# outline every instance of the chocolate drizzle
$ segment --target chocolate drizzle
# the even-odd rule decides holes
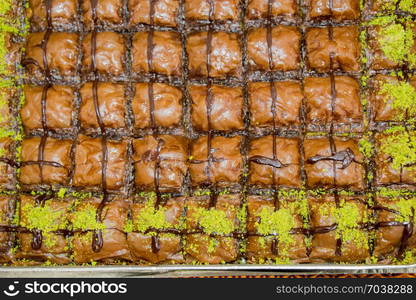
[[[331,89],[331,120],[329,136],[328,135],[330,145],[331,153],[331,158],[338,158],[337,156],[341,156],[342,160],[342,168],[347,167],[352,162],[349,162],[351,156],[349,152],[341,152],[337,155],[337,151],[336,146],[333,135],[334,133],[335,104],[337,95],[336,89],[334,69],[334,59],[336,54],[332,50],[329,54],[330,62],[330,70],[329,70]],[[336,188],[337,184],[336,180],[337,178],[337,170],[336,163],[337,161],[333,159],[333,165],[332,163],[333,173],[333,180],[334,196],[336,207],[339,208],[340,206],[339,196],[338,192]],[[338,257],[342,255],[342,233],[340,232],[338,238],[336,242],[336,248],[335,253]],[[333,41],[333,28],[332,24],[329,24],[328,29],[328,35],[331,42]],[[329,0],[329,7],[331,17],[333,14],[333,0]]]
[[[272,135],[273,147],[273,157],[253,156],[248,160],[253,163],[270,166],[272,171],[273,198],[275,210],[279,209],[280,203],[277,188],[276,168],[282,168],[288,166],[277,159],[277,143],[276,138],[279,134],[277,126],[277,93],[273,73],[273,32],[272,9],[274,0],[268,0],[268,13],[266,23],[266,33],[269,69],[266,77],[270,84],[271,102],[271,110],[273,117],[273,131]],[[207,0],[209,4],[209,21],[206,39],[206,46],[207,54],[206,59],[207,77],[206,104],[208,128],[207,135],[207,160],[192,160],[192,163],[206,163],[206,171],[211,192],[209,207],[215,207],[218,193],[212,179],[212,163],[224,161],[224,158],[215,158],[212,146],[212,140],[216,133],[212,129],[211,116],[213,96],[212,86],[215,81],[211,76],[211,63],[212,41],[215,30],[213,17],[214,13],[214,0]],[[109,137],[100,111],[98,93],[99,81],[96,67],[97,29],[97,0],[89,0],[91,4],[93,25],[91,33],[91,67],[94,77],[92,88],[95,113],[101,133],[102,166],[101,187],[104,196],[97,209],[97,221],[102,222],[102,214],[106,204],[109,200],[106,177],[108,160],[107,140]],[[45,160],[44,151],[47,139],[52,130],[47,125],[46,106],[51,74],[48,63],[47,46],[52,29],[52,24],[50,10],[52,0],[45,0],[48,13],[47,17],[48,27],[41,44],[43,52],[43,69],[47,83],[42,92],[41,112],[43,135],[40,143],[37,161],[16,162],[5,158],[0,158],[0,161],[15,167],[26,165],[38,165],[42,183],[44,179],[43,166],[69,169],[59,163]],[[162,194],[160,190],[160,152],[163,146],[163,141],[160,137],[160,131],[155,118],[155,101],[153,88],[158,76],[154,73],[153,58],[154,17],[156,0],[150,0],[150,24],[147,37],[147,49],[149,78],[148,93],[152,134],[157,142],[157,148],[151,156],[155,162],[154,173],[154,184],[157,200],[155,205],[159,206],[162,201]],[[331,121],[331,128],[329,137],[331,154],[327,156],[318,155],[309,159],[307,163],[314,163],[327,160],[333,162],[334,172],[334,197],[339,208],[339,195],[336,188],[337,170],[347,168],[352,162],[359,163],[351,149],[337,151],[333,135],[333,121]],[[409,238],[414,232],[413,217],[410,221],[402,222],[394,221],[360,224],[360,228],[364,230],[372,230],[380,228],[395,226],[403,227],[403,233],[398,251],[400,257],[406,249]],[[152,227],[147,233],[154,233],[151,237],[151,250],[155,255],[161,250],[159,234],[164,232],[181,235],[204,233],[200,230],[158,229]],[[40,249],[42,244],[42,232],[38,230],[31,231],[18,226],[0,226],[0,232],[27,232],[33,234],[32,249]],[[230,236],[243,239],[249,236],[272,236],[271,251],[274,255],[278,255],[278,234],[263,235],[252,232],[233,232],[228,235],[213,234],[213,236]],[[289,232],[293,234],[304,234],[310,236],[314,234],[324,234],[338,229],[337,224],[305,229],[296,227]],[[331,102],[332,113],[334,116],[336,96],[334,64],[335,54],[331,52],[330,56]],[[93,231],[92,249],[96,252],[100,251],[103,245],[102,231]],[[92,231],[72,230],[56,230],[54,234],[67,235]],[[396,214],[401,214],[396,210],[377,205],[369,207],[375,211],[384,210]],[[42,69],[41,63],[33,59],[24,59],[21,64],[25,65],[32,64]],[[342,241],[340,237],[337,241],[337,255],[341,255]],[[46,201],[37,196],[38,206]],[[333,34],[331,25],[328,31],[331,39]],[[333,1],[329,0],[330,9],[332,14]],[[243,23],[243,31],[245,27]]]
[[[208,0],[209,6],[209,13],[208,20],[209,20],[207,36],[206,41],[206,57],[207,79],[206,107],[207,115],[207,125],[208,129],[207,138],[207,164],[205,172],[206,172],[211,191],[210,194],[210,198],[209,207],[216,207],[217,195],[215,191],[215,184],[212,183],[211,172],[212,164],[213,160],[212,149],[212,134],[213,136],[212,127],[211,115],[212,109],[212,79],[210,75],[211,71],[211,55],[212,47],[213,29],[213,25],[214,5],[213,0]]]
[[[43,171],[43,165],[47,164],[49,165],[53,165],[53,163],[45,161],[44,156],[45,149],[47,137],[48,137],[49,129],[47,125],[46,112],[46,106],[47,94],[50,87],[50,75],[51,77],[47,56],[47,45],[51,34],[53,29],[51,12],[52,8],[52,0],[45,0],[46,13],[47,25],[47,29],[45,33],[41,44],[42,52],[43,64],[45,76],[45,81],[48,83],[43,87],[41,99],[41,123],[43,132],[40,143],[38,151],[38,155],[37,162],[30,162],[26,162],[26,164],[31,163],[35,164],[36,163],[38,164],[40,177],[40,181],[42,184],[44,180]],[[33,249],[37,250],[41,248],[43,238],[41,230],[34,230],[33,235],[33,239],[31,244]],[[45,202],[44,198],[41,197],[37,199],[38,204],[43,206]]]
[[[150,120],[153,137],[157,141],[157,145],[155,157],[154,174],[154,185],[156,196],[155,207],[157,208],[161,205],[162,199],[160,189],[160,153],[163,146],[164,142],[163,140],[159,138],[159,131],[156,122],[154,113],[155,111],[154,86],[154,83],[156,75],[154,72],[153,61],[153,55],[154,45],[153,41],[154,33],[154,28],[155,6],[158,0],[150,0],[149,20],[150,18],[150,28],[147,35],[147,51],[148,71],[150,75],[150,80],[148,84],[148,93],[150,116]],[[157,235],[152,237],[152,243],[151,241],[152,252],[156,254],[160,251],[160,242]]]
[[[272,166],[270,167],[277,168],[282,168],[287,166],[287,164],[284,164],[277,159],[271,159],[267,157],[256,155],[258,156],[254,156],[250,157],[250,161],[258,164]]]
[[[328,156],[317,155],[308,159],[307,162],[313,164],[318,162],[327,160],[329,161],[340,162],[341,164],[342,165],[338,168],[340,169],[344,169],[348,167],[352,162],[354,162],[359,163],[355,160],[355,156],[353,152],[349,147],[345,150],[339,151],[332,155]]]
[[[273,118],[272,148],[272,160],[263,159],[256,157],[254,159],[263,164],[270,165],[272,166],[272,181],[273,189],[274,209],[278,210],[280,206],[279,195],[277,190],[276,175],[276,168],[280,168],[285,167],[276,157],[277,148],[276,141],[277,128],[276,123],[276,102],[277,94],[276,87],[273,80],[272,73],[274,66],[273,62],[272,35],[272,9],[274,0],[268,0],[267,21],[267,30],[266,34],[268,55],[268,60],[270,75],[269,80],[271,96],[272,103],[271,104],[271,110]],[[272,241],[271,251],[274,255],[278,255],[278,241],[275,237]]]
[[[91,42],[91,69],[94,79],[92,83],[92,88],[94,107],[97,120],[101,133],[101,146],[102,150],[101,159],[101,186],[103,194],[103,198],[98,207],[96,213],[97,222],[102,222],[102,213],[105,206],[109,201],[109,195],[107,189],[107,179],[106,177],[107,173],[108,157],[107,134],[100,110],[98,95],[98,75],[96,63],[97,32],[96,29],[98,19],[97,18],[97,8],[98,0],[90,0],[92,17],[93,25],[92,23]],[[93,231],[92,244],[92,250],[95,252],[99,252],[103,246],[103,234],[101,229]]]

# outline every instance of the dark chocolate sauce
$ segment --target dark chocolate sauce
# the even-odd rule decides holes
[[[340,169],[344,169],[348,167],[352,162],[356,162],[355,160],[355,156],[353,152],[349,147],[345,150],[339,151],[334,154],[329,156],[317,155],[308,159],[307,162],[313,164],[318,162],[327,160],[329,161],[340,162],[341,164]]]

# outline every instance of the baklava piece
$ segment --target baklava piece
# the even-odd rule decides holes
[[[176,127],[181,124],[183,108],[182,103],[183,95],[180,89],[170,85],[161,83],[154,83],[150,85],[149,83],[137,83],[135,86],[135,91],[132,103],[132,107],[134,118],[135,127],[141,129],[156,127],[163,127],[165,128]],[[153,97],[151,99],[148,95],[152,93]],[[151,87],[151,93],[149,90]],[[153,105],[151,102],[153,99]]]
[[[391,69],[399,67],[402,65],[406,64],[409,69],[414,69],[416,66],[416,45],[414,42],[414,38],[416,31],[414,24],[409,23],[405,24],[392,23],[388,24],[370,26],[367,31],[367,35],[370,61],[370,68],[376,70]]]
[[[208,40],[209,34],[206,32],[200,32],[189,35],[186,48],[189,59],[189,68],[191,77],[216,77],[220,78],[233,77],[241,78],[242,74],[242,57],[239,39],[236,33],[214,32],[212,34],[212,39]],[[208,58],[207,55],[207,49],[211,49]]]
[[[179,33],[164,31],[155,31],[152,35],[152,42],[151,53],[148,53],[149,32],[137,32],[133,38],[132,61],[132,71],[139,74],[156,73],[168,76],[180,76],[182,73],[182,52],[181,39]]]
[[[378,122],[394,122],[411,121],[413,117],[416,118],[416,108],[414,108],[412,104],[416,99],[416,77],[412,77],[410,81],[399,80],[397,77],[377,74],[371,81],[370,95],[369,100],[372,107],[372,111],[373,121]]]
[[[45,32],[40,32],[36,33],[31,33],[28,35],[25,56],[22,63],[31,76],[35,76],[39,78],[43,78],[47,75],[47,71],[49,71],[51,75],[62,77],[68,77],[76,75],[79,54],[78,43],[78,34],[74,33],[58,32],[54,32],[47,36]],[[46,43],[45,52],[42,45]],[[46,57],[46,66],[44,60]]]
[[[81,100],[80,111],[79,116],[82,128],[100,128],[100,121],[105,128],[121,128],[125,126],[125,108],[124,85],[105,82],[101,82],[99,83],[85,83],[80,90]],[[96,84],[97,100],[98,103],[95,103],[94,94],[94,85]],[[97,111],[99,115],[97,118]]]
[[[279,198],[279,203],[277,206],[275,200],[272,196],[249,196],[247,207],[248,214],[247,219],[247,227],[248,235],[246,252],[248,260],[255,263],[270,261],[274,261],[282,263],[297,262],[297,263],[304,262],[308,260],[306,235],[302,232],[307,218],[302,209],[302,199],[290,199],[289,197]]]
[[[332,123],[345,123],[349,124],[354,123],[360,123],[363,118],[360,97],[360,87],[358,82],[353,78],[345,76],[334,76],[334,83],[331,83],[331,77],[306,77],[304,86],[306,101],[306,123],[313,125],[324,125]],[[335,84],[335,90],[332,92],[332,84]]]
[[[360,17],[360,0],[309,0],[308,15],[309,19],[332,19],[338,21],[355,20]]]
[[[247,39],[247,51],[249,68],[254,71],[288,71],[297,70],[300,65],[300,43],[301,35],[298,29],[294,27],[284,26],[279,26],[271,28],[271,40],[270,45],[267,37],[268,33],[266,28],[261,28],[250,30]]]
[[[237,184],[242,173],[243,163],[242,157],[240,151],[242,140],[241,136],[231,137],[227,137],[217,136],[209,138],[208,136],[202,136],[193,141],[191,148],[191,156],[189,161],[189,165],[192,183],[193,186],[208,184],[212,183],[217,185],[232,184]],[[211,146],[209,150],[209,145]]]
[[[332,66],[332,70],[353,71],[359,71],[360,69],[359,59],[360,55],[360,49],[358,28],[355,26],[343,26],[345,27],[323,28],[311,28],[307,30],[306,37],[306,41],[307,55],[309,68],[322,72],[329,72]]]
[[[2,137],[0,140],[0,188],[8,188],[12,187],[12,185],[14,178],[14,169],[13,162],[14,156],[13,152],[14,146],[14,142],[12,138],[8,137]]]
[[[70,247],[69,238],[63,234],[56,233],[59,231],[64,231],[69,229],[69,221],[68,217],[73,202],[68,199],[56,199],[46,194],[42,194],[35,196],[20,195],[20,217],[19,221],[21,226],[31,231],[18,234],[19,244],[19,251],[16,255],[20,258],[36,259],[45,260],[55,263],[62,264],[67,264],[71,262],[70,253]]]
[[[145,24],[151,24],[151,14],[150,16],[152,2],[154,6],[153,9],[154,11],[153,16],[153,23],[156,25],[173,27],[177,26],[177,21],[179,10],[180,0],[160,0],[156,1],[150,0],[129,0],[128,4],[130,16],[130,25]]]
[[[70,215],[70,219],[73,229],[80,232],[76,232],[71,242],[73,253],[75,263],[88,263],[96,261],[110,262],[116,260],[126,260],[131,261],[131,256],[126,235],[124,231],[126,224],[129,207],[128,201],[122,198],[114,198],[103,206],[101,216],[97,218],[97,214],[101,214],[98,209],[101,199],[95,198],[85,200],[78,204]]]
[[[82,63],[84,72],[91,72],[96,71],[99,73],[107,75],[120,76],[125,72],[125,63],[126,47],[124,38],[122,34],[111,32],[97,32],[95,35],[95,39],[93,37],[94,33],[88,33],[84,38],[82,44],[83,52],[84,54]],[[95,49],[95,58],[93,61],[91,56]],[[95,48],[93,50],[92,44],[95,40]],[[93,64],[95,60],[95,67]]]
[[[377,134],[375,138],[375,150],[376,155],[375,159],[376,167],[376,182],[378,185],[399,184],[416,184],[416,157],[414,148],[416,144],[416,132],[408,130],[400,126],[398,126],[390,129],[383,133]]]
[[[22,143],[22,165],[20,175],[20,181],[24,184],[67,184],[69,181],[71,162],[70,154],[72,145],[72,141],[68,140],[60,140],[49,137],[45,138],[37,137],[32,137],[28,138],[25,138]]]
[[[156,186],[161,190],[172,191],[179,190],[182,186],[185,174],[187,169],[186,164],[188,158],[187,141],[184,137],[165,135],[160,136],[148,136],[133,141],[133,156],[135,171],[135,184],[142,189],[149,190],[155,190]]]
[[[102,24],[108,26],[121,25],[123,21],[123,17],[122,13],[123,7],[123,0],[97,0],[93,1],[82,1],[83,19],[83,23],[90,31],[93,27],[94,18],[93,20],[94,9],[92,6],[95,1],[96,3],[95,9],[97,24],[95,25]]]
[[[406,14],[411,14],[416,12],[416,3],[413,2],[415,1],[403,0],[374,0],[370,2],[370,13],[377,14],[390,14],[395,12],[396,10],[401,13]]]
[[[73,87],[67,86],[62,86],[54,85],[49,87],[39,86],[31,86],[27,85],[24,87],[25,101],[20,113],[21,113],[22,122],[26,132],[43,128],[42,119],[43,119],[42,110],[42,106],[43,94],[46,88],[45,100],[45,111],[46,129],[56,130],[61,129],[69,129],[72,125],[72,117],[75,98],[75,91]]]
[[[238,21],[239,15],[239,0],[185,0],[185,18],[188,20],[197,21],[202,20],[206,21],[210,20],[222,22],[229,21]],[[212,16],[209,15],[212,8]]]
[[[292,20],[297,14],[297,0],[273,0],[271,10],[271,18],[276,18],[280,17],[286,19]],[[269,0],[249,0],[246,14],[247,18],[251,20],[260,19],[267,19],[269,10]]]
[[[75,168],[73,182],[74,186],[87,188],[100,186],[102,187],[106,186],[110,190],[116,190],[122,188],[125,184],[125,172],[127,161],[127,141],[101,140],[104,138],[91,138],[84,136],[79,136],[76,143],[75,154]],[[106,183],[103,183],[102,179],[106,179]]]
[[[15,199],[11,196],[5,195],[0,195],[0,226],[11,226],[12,219],[13,213],[12,207],[12,203]],[[6,231],[0,233],[0,261],[6,260],[9,252],[13,245],[12,244],[11,233]]]
[[[310,215],[310,226],[314,232],[312,237],[310,259],[314,262],[341,262],[356,263],[363,262],[370,258],[369,234],[365,227],[369,217],[369,213],[366,205],[361,198],[349,196],[342,196],[337,200],[332,196],[321,196],[321,197],[309,199]]]
[[[416,235],[412,228],[412,224],[416,223],[415,216],[410,211],[415,208],[415,199],[395,198],[380,196],[376,197],[377,210],[375,210],[375,215],[377,227],[376,228],[374,246],[374,256],[378,258],[381,261],[390,261],[396,257],[403,254],[406,249],[416,247]]]
[[[0,71],[1,75],[11,76],[10,75],[14,76],[22,64],[22,58],[23,54],[22,47],[22,43],[15,41],[15,37],[13,33],[7,32],[6,30],[2,30],[2,36],[1,34],[2,44],[2,48],[4,53],[2,56],[2,63],[0,67]]]
[[[238,216],[241,200],[239,194],[228,194],[224,195],[218,195],[214,206],[210,207],[210,196],[191,197],[187,199],[186,205],[187,209],[186,222],[186,226],[187,230],[194,233],[187,234],[185,242],[184,252],[188,255],[189,260],[193,261],[195,260],[200,263],[216,264],[235,261],[238,258],[239,248],[238,240],[232,234],[238,230],[240,223]]]
[[[50,8],[52,23],[53,26],[63,27],[67,27],[76,23],[78,0],[50,0]],[[37,29],[45,29],[47,26],[47,6],[45,5],[47,1],[41,0],[29,0],[28,17],[30,21],[31,26]]]
[[[15,87],[8,84],[6,84],[6,85],[2,87],[0,85],[0,127],[3,128],[9,128],[11,124],[13,121],[12,109],[12,105],[11,105],[15,100],[17,95],[17,91]]]
[[[300,83],[295,81],[284,81],[282,82],[253,82],[248,84],[249,96],[250,122],[251,127],[258,128],[273,128],[273,124],[277,127],[281,127],[300,126],[300,112],[302,103],[303,95]],[[274,89],[276,93],[274,100],[272,97],[273,90],[272,85],[274,85]]]
[[[304,141],[305,161],[305,168],[308,187],[339,187],[350,188],[354,190],[362,190],[364,187],[364,174],[363,157],[359,150],[357,141],[353,139],[333,138],[333,145],[331,145],[331,139],[327,137],[321,137],[317,138],[309,138]]]
[[[238,87],[224,87],[216,85],[209,87],[209,91],[207,86],[199,86],[193,85],[189,87],[189,92],[192,102],[192,111],[191,116],[194,129],[199,131],[218,130],[222,131],[244,129],[243,114],[243,95],[242,88]]]
[[[300,165],[299,140],[295,138],[287,138],[271,136],[267,136],[251,140],[249,147],[249,153],[248,157],[250,169],[249,176],[249,183],[262,186],[278,186],[297,187],[301,186]],[[272,153],[274,149],[276,153]]]
[[[179,263],[184,261],[181,239],[181,231],[183,228],[184,198],[170,198],[165,202],[156,207],[155,199],[140,197],[132,204],[131,211],[131,231],[127,233],[128,244],[134,259],[139,261],[143,261],[154,264],[159,263]]]

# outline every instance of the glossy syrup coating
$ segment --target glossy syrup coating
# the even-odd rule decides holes
[[[210,56],[210,63],[209,67],[210,71],[210,76],[219,78],[234,77],[241,78],[242,74],[242,58],[239,37],[235,33],[215,32],[212,36]],[[189,72],[192,77],[205,77],[208,75],[207,62],[207,45],[208,32],[200,32],[189,35],[187,42],[186,48],[189,59]]]
[[[334,100],[332,96],[331,79],[327,77],[309,77],[305,79],[305,87],[307,122],[311,124],[347,123],[360,122],[363,118],[360,99],[360,87],[358,81],[353,78],[344,76],[337,76],[334,78],[335,90],[335,95]],[[334,112],[332,110],[334,106]]]
[[[177,22],[179,11],[179,7],[180,1],[176,0],[158,0],[154,5],[153,23],[157,25],[174,27],[177,26]],[[150,14],[151,0],[129,0],[128,4],[129,6],[130,17],[129,21],[131,25],[144,24],[150,24]]]
[[[44,262],[62,264],[191,264],[256,263],[279,264],[308,263],[380,263],[413,262],[416,235],[411,229],[415,221],[412,214],[416,207],[411,190],[415,184],[413,115],[414,79],[411,72],[413,28],[405,18],[386,21],[386,26],[370,21],[376,12],[384,15],[386,7],[376,0],[361,7],[359,1],[229,0],[85,0],[29,0],[27,15],[30,24],[22,59],[25,85],[17,94],[0,88],[0,188],[0,261],[39,264]],[[17,67],[8,61],[19,60],[19,38],[9,34],[5,37],[6,67],[14,71]],[[409,13],[404,6],[412,3],[402,0],[398,2],[401,17]],[[393,24],[390,35],[384,38],[385,28]],[[397,195],[399,187],[406,193]]]
[[[210,88],[210,98],[209,113],[207,110],[208,107],[207,102],[207,87],[194,85],[189,87],[189,91],[192,102],[192,123],[195,130],[202,131],[206,131],[209,129],[208,120],[208,113],[211,124],[211,129],[214,130],[228,131],[242,129],[244,128],[243,117],[243,90],[239,87],[224,87],[215,85]]]
[[[149,47],[148,32],[137,32],[133,38],[132,63],[132,71],[138,73],[150,73],[148,59],[151,54],[153,72],[169,76],[180,76],[182,71],[182,57],[181,42],[179,34],[172,32],[152,32],[152,47]],[[149,49],[152,53],[148,53]]]
[[[291,19],[298,14],[297,10],[298,8],[297,1],[293,0],[272,0],[271,11],[273,18],[278,17],[282,17],[286,19]],[[269,0],[249,0],[247,9],[246,18],[251,20],[260,19],[266,19],[268,16],[268,10]]]
[[[107,260],[131,260],[131,255],[128,246],[126,234],[122,232],[126,223],[128,211],[128,202],[122,198],[115,198],[103,207],[101,212],[102,220],[99,227],[102,232],[103,247],[97,252],[92,250],[91,246],[93,235],[93,231],[82,232],[76,233],[73,238],[72,244],[74,256],[74,261],[77,263],[88,263],[92,261]],[[77,213],[84,211],[92,210],[95,213],[100,204],[100,199],[94,198],[92,199],[88,199],[76,207],[74,212],[71,217],[72,219],[76,219]],[[95,214],[91,214],[93,218],[92,221],[94,221]],[[86,226],[85,229],[91,229]]]
[[[333,56],[334,56],[332,70],[353,71],[359,71],[360,69],[359,61],[360,53],[360,46],[358,38],[358,28],[355,26],[344,26],[342,27],[334,27],[332,30],[332,40],[331,37],[331,32],[328,27],[320,28],[308,28],[306,35],[306,43],[309,68],[322,72],[328,72],[331,67],[330,57],[332,52]]]
[[[327,187],[347,187],[354,190],[362,190],[364,187],[364,169],[362,165],[362,155],[359,150],[357,141],[353,139],[334,138],[333,144],[335,149],[331,149],[331,141],[326,137],[320,137],[318,138],[309,138],[304,141],[305,161],[306,159],[305,169],[307,178],[307,182],[310,187],[326,186]]]
[[[143,224],[143,216],[150,216],[149,222],[148,226],[156,226],[155,215],[159,211],[161,216],[165,222],[163,228],[168,232],[155,235],[146,234],[145,232],[131,232],[127,234],[129,248],[131,249],[132,256],[137,260],[141,260],[152,263],[172,262],[176,263],[180,263],[184,261],[184,257],[181,242],[181,235],[176,233],[182,222],[181,218],[184,212],[185,206],[185,198],[175,198],[169,199],[157,210],[153,208],[153,203],[149,203],[148,199],[141,199],[144,197],[140,197],[131,207],[132,216],[131,218],[133,226],[139,223]],[[174,233],[170,233],[168,229],[172,229]],[[155,240],[159,246],[155,248]]]
[[[47,90],[46,99],[46,123],[49,128],[58,129],[69,129],[72,125],[72,115],[75,98],[75,89],[70,86],[64,86],[54,85]],[[26,131],[29,131],[42,128],[42,94],[44,91],[44,87],[40,86],[25,86],[24,90],[25,96],[25,102],[20,112],[21,114],[23,125]]]
[[[216,21],[237,21],[239,17],[239,0],[212,0],[213,6],[213,12],[211,18]],[[210,0],[185,0],[185,16],[187,20],[208,20],[210,15]]]
[[[300,163],[299,140],[294,138],[286,138],[267,136],[259,138],[250,141],[249,151],[250,171],[249,183],[264,186],[271,186],[298,187],[301,185],[300,172]],[[273,155],[273,139],[275,139],[275,152]]]
[[[78,1],[76,0],[51,0],[51,12],[52,24],[56,26],[62,26],[75,25],[76,21]],[[31,26],[39,28],[45,28],[47,25],[47,8],[44,0],[29,0],[29,7],[27,11]]]
[[[75,155],[75,167],[73,181],[73,186],[88,187],[96,187],[102,184],[102,177],[103,168],[102,159],[103,151],[102,153],[103,143],[102,138],[92,138],[84,136],[79,136],[76,142]],[[126,163],[127,144],[126,141],[107,141],[105,145],[108,154],[105,174],[106,180],[106,184],[110,190],[117,190],[123,187],[124,183]]]
[[[310,0],[306,2],[308,2],[308,14],[309,18],[314,19],[325,18],[332,19],[336,21],[355,20],[360,17],[360,0]]]
[[[20,175],[20,181],[24,184],[40,184],[44,183],[49,184],[67,184],[70,166],[70,151],[72,143],[70,140],[60,140],[52,138],[45,138],[43,149],[43,151],[41,151],[43,142],[41,137],[25,138],[22,143],[22,160],[23,164]],[[40,151],[42,152],[43,159],[39,154]]]
[[[267,82],[252,82],[248,84],[249,94],[250,126],[257,128],[272,128],[274,122],[277,127],[288,127],[293,125],[297,126],[301,124],[300,115],[303,97],[303,92],[300,83],[296,81],[282,81],[280,82],[273,82],[276,92],[276,96],[273,100],[272,97],[271,84]],[[272,109],[274,103],[276,115],[274,118]]]
[[[133,147],[134,153],[133,155],[135,171],[135,184],[145,190],[154,190],[157,186],[162,189],[169,191],[179,190],[182,186],[187,167],[187,140],[180,136],[161,135],[157,137],[151,136],[133,140]]]
[[[95,63],[96,71],[103,74],[117,76],[122,75],[125,71],[125,56],[126,50],[125,41],[123,35],[113,32],[99,32],[95,34]],[[82,61],[82,67],[84,72],[91,72],[93,63],[92,56],[92,49],[91,44],[94,39],[92,33],[88,33],[84,38],[82,42],[82,47],[84,55]]]
[[[60,32],[55,32],[50,34],[46,44],[46,56],[44,51],[42,42],[45,38],[46,32],[40,32],[36,33],[30,33],[27,38],[27,43],[25,56],[23,61],[29,74],[34,75],[38,77],[43,78],[46,70],[49,69],[52,74],[59,76],[72,76],[76,75],[76,67],[79,54],[78,39],[78,34],[74,33]],[[46,61],[44,61],[45,55],[46,57]]]
[[[97,92],[98,104],[98,108],[100,112],[104,126],[108,128],[121,128],[125,126],[125,89],[124,85],[105,82],[106,83],[98,83]],[[79,116],[82,128],[98,128],[99,125],[94,105],[93,92],[93,83],[87,83],[81,87],[80,91],[81,99],[81,103]]]
[[[155,83],[152,85],[153,93],[153,110],[151,109],[151,105],[149,97],[149,83],[137,83],[135,86],[135,91],[132,103],[132,108],[134,116],[135,128],[149,128],[152,126],[151,121],[151,114],[153,114],[155,123],[156,126],[169,128],[179,126],[183,117],[183,93],[180,89],[171,85],[160,83]]]
[[[238,183],[240,175],[242,171],[243,163],[240,149],[242,140],[240,136],[230,137],[229,138],[220,136],[213,137],[211,140],[212,158],[208,160],[208,136],[202,136],[194,141],[192,141],[191,147],[191,156],[189,169],[191,176],[192,185],[199,185],[205,183],[213,182],[217,184],[234,184]]]

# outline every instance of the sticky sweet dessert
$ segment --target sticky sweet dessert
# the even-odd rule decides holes
[[[4,0],[0,10],[0,262],[5,265],[78,265],[255,264],[416,264],[416,76],[416,8],[412,0],[246,0],[26,0]]]

